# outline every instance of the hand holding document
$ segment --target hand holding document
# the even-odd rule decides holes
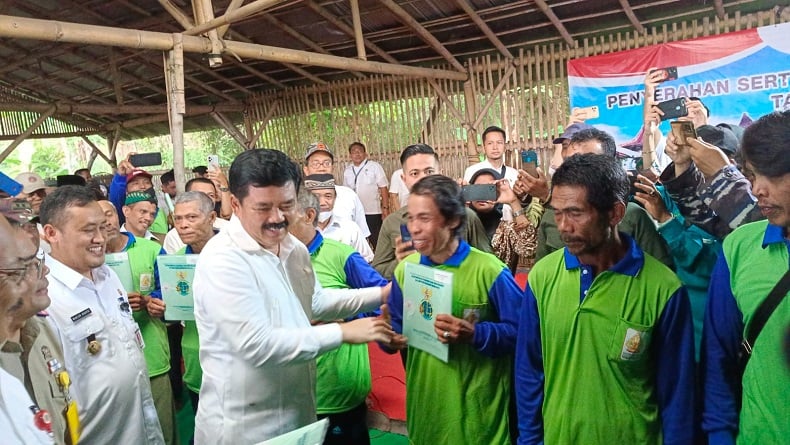
[[[449,345],[441,343],[435,333],[434,325],[437,314],[452,314],[452,289],[453,273],[411,263],[406,263],[405,268],[404,282],[402,286],[403,292],[403,335],[409,339],[409,345],[433,355],[446,363],[449,355]]]

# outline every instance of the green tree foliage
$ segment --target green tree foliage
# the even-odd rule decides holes
[[[65,165],[65,158],[64,153],[57,145],[48,144],[42,140],[35,140],[33,143],[35,150],[32,155],[29,167],[29,171],[34,171],[44,178],[52,178],[60,175],[69,173]]]

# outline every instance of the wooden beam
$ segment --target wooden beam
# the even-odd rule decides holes
[[[309,8],[324,18],[331,24],[350,37],[355,37],[355,33],[353,29],[325,9],[313,0],[305,0],[304,4]],[[363,37],[364,42],[366,46],[388,62],[394,64],[399,64],[398,60],[391,56],[384,50],[368,39]]]
[[[161,6],[178,22],[181,27],[185,29],[189,29],[194,28],[195,24],[193,20],[188,17],[179,7],[171,2],[171,0],[158,0]]]
[[[231,61],[234,65],[250,73],[271,84],[283,89],[287,88],[287,86],[268,75],[254,68],[249,66],[247,63],[239,62],[236,59],[229,55],[226,55]]]
[[[455,0],[456,2],[464,11],[483,33],[488,39],[497,49],[502,54],[509,59],[514,59],[513,55],[491,29],[488,25],[479,15],[474,9],[468,0]]]
[[[629,20],[637,31],[638,33],[643,34],[645,30],[644,26],[640,23],[628,1],[629,0],[619,0],[620,4]]]
[[[472,128],[477,129],[485,116],[488,110],[497,99],[499,94],[507,83],[508,78],[512,75],[516,68],[514,64],[510,64],[504,74],[500,79],[499,82],[495,88],[491,93],[489,99],[480,111],[473,124],[472,123]]]
[[[244,149],[247,149],[247,143],[246,139],[236,127],[232,123],[230,120],[220,113],[214,112],[210,113],[210,115],[220,126],[222,128]]]
[[[361,60],[367,60],[361,23],[361,19],[358,0],[350,0],[350,4],[352,13],[352,21],[357,52],[357,58]]]
[[[81,137],[92,149],[92,153],[94,153],[98,155],[104,159],[108,164],[111,164],[110,158],[103,153],[87,136],[83,135]]]
[[[725,17],[725,11],[723,3],[723,0],[713,0],[713,2],[717,17],[722,21]]]
[[[110,71],[113,83],[113,86],[116,98],[116,102],[119,106],[123,105],[124,101],[123,96],[123,91],[121,87],[119,76],[119,72],[117,66],[115,55],[115,49],[110,46],[109,51]]]
[[[32,134],[25,138],[25,140],[32,139],[55,139],[73,137],[80,137],[84,135],[88,135],[99,134],[99,130],[88,130],[84,131],[79,131],[56,133]],[[16,140],[20,135],[16,134],[11,135],[0,135],[0,141]]]
[[[50,107],[47,111],[40,115],[38,119],[12,142],[0,155],[0,163],[6,159],[14,150],[19,145],[49,118],[55,111],[55,107]]]
[[[73,23],[0,15],[0,37],[49,41],[54,41],[166,51],[172,47],[171,34],[157,32],[108,27]],[[417,77],[438,78],[463,81],[467,79],[467,73],[447,70],[390,64],[321,54],[256,44],[233,41],[225,41],[226,51],[239,57],[283,63],[296,63],[350,71],[357,71]],[[212,50],[209,40],[201,37],[185,36],[183,43],[185,52],[208,53]]]
[[[193,6],[193,10],[196,20],[196,24],[200,25],[214,19],[214,13],[211,0],[192,0]],[[216,28],[206,32],[205,34],[211,42],[212,50],[208,58],[210,67],[213,68],[222,64],[222,59],[221,55],[222,51],[222,44],[218,36]]]
[[[185,85],[184,66],[183,35],[174,32],[172,36],[173,42],[173,49],[166,52],[165,61],[165,75],[167,80],[166,84],[168,95],[170,134],[173,147],[173,161],[177,192],[182,194],[185,190],[185,184],[184,151],[183,136],[184,124],[183,120],[186,110],[184,92]]]
[[[277,99],[272,102],[272,104],[267,111],[266,114],[260,123],[258,129],[255,133],[247,142],[247,148],[250,149],[254,148],[257,142],[261,136],[271,118],[279,106],[281,100]]]
[[[284,63],[282,64],[291,70],[316,83],[324,85],[328,84],[328,82],[313,74],[291,63],[282,62]]]
[[[569,46],[574,46],[574,42],[572,37],[553,11],[548,5],[545,0],[534,0],[539,9],[548,17],[551,22],[555,27],[566,42]]]
[[[61,102],[53,103],[32,103],[0,102],[0,111],[15,111],[38,112],[43,113],[53,107],[55,108],[54,114],[63,114],[82,113],[100,115],[145,114],[160,114],[167,112],[167,106],[163,104],[157,105],[125,105],[121,106],[115,105],[82,104]],[[204,114],[215,111],[230,112],[240,112],[244,110],[245,105],[241,103],[224,103],[213,105],[196,105],[190,106],[188,111],[195,114]]]
[[[442,101],[446,103],[448,111],[461,123],[465,122],[464,118],[460,112],[454,105],[442,88],[432,79],[428,79],[429,83],[436,92]]]
[[[412,16],[393,0],[378,0],[388,9],[402,22],[411,29],[424,41],[432,48],[445,58],[454,68],[460,72],[466,73],[464,66],[428,31],[415,19]]]
[[[193,36],[202,34],[210,30],[239,21],[264,10],[272,7],[285,1],[286,0],[256,0],[249,4],[232,11],[228,12],[221,16],[202,24],[196,26],[184,32],[183,34]]]
[[[236,10],[243,4],[244,0],[231,0],[231,1],[226,9],[225,13],[226,15]],[[217,28],[217,33],[219,38],[222,39],[228,30],[230,25],[224,25]]]

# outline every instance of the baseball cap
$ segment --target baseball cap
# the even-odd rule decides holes
[[[32,193],[40,189],[46,188],[47,186],[41,176],[33,172],[26,172],[20,174],[16,176],[15,180],[23,186],[23,193],[27,194]]]
[[[144,170],[139,168],[135,168],[126,177],[127,183],[136,178],[139,177],[143,176],[149,178],[147,179],[151,179],[152,175]]]
[[[319,141],[320,142],[315,142],[309,145],[304,159],[307,161],[314,153],[319,152],[324,152],[329,155],[334,162],[334,157],[331,151],[328,146],[324,143]]]
[[[333,175],[329,174],[313,174],[305,177],[305,188],[308,190],[333,189],[335,188],[335,181]]]
[[[703,125],[696,129],[698,136],[708,143],[714,145],[719,148],[730,157],[735,156],[739,149],[739,144],[736,136],[729,128],[707,125]]]
[[[584,123],[577,123],[572,124],[565,128],[565,129],[561,136],[558,137],[553,140],[553,144],[561,144],[564,140],[572,138],[574,134],[580,131],[585,129],[592,128],[592,126]]]

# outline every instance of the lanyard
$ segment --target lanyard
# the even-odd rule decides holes
[[[354,190],[356,191],[357,182],[359,174],[362,172],[368,161],[368,159],[366,159],[360,167],[359,171],[355,171],[353,164],[351,165],[353,176],[354,174]]]

